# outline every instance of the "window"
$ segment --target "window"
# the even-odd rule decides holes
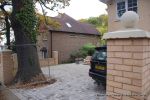
[[[70,29],[72,27],[70,23],[67,22],[66,24]]]
[[[133,11],[137,12],[137,0],[128,0],[128,11]]]
[[[106,60],[107,55],[105,51],[95,51],[95,52],[92,57],[92,59],[99,60]]]
[[[126,10],[125,3],[125,1],[120,1],[122,2],[118,2],[117,5],[117,13],[118,17],[121,17]]]
[[[117,5],[117,17],[120,18],[123,14],[124,13],[127,11],[133,11],[137,12],[137,0],[116,0],[117,4],[116,7]]]

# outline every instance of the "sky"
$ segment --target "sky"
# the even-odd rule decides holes
[[[107,14],[106,10],[107,8],[107,6],[103,3],[98,0],[71,0],[70,3],[70,5],[64,9],[63,9],[58,12],[65,13],[73,18],[77,20],[80,19],[85,18],[94,17],[98,16],[102,14]],[[48,10],[47,11],[47,15],[50,16],[55,16],[57,15],[56,11],[55,13],[51,12]]]

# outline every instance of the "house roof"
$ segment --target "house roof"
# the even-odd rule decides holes
[[[98,0],[106,4],[111,1],[113,0]]]
[[[51,17],[52,19],[58,21],[61,25],[61,27],[57,29],[55,29],[51,27],[50,26],[49,30],[54,31],[64,32],[77,33],[87,34],[100,35],[99,31],[92,25],[90,24],[80,22],[65,14],[59,14],[59,15],[55,17]]]

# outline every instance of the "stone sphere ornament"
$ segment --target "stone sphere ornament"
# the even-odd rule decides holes
[[[121,17],[121,22],[124,28],[135,28],[136,27],[139,20],[139,16],[136,12],[132,11],[128,11],[124,13]]]

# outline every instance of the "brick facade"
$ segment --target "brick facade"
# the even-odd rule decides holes
[[[49,33],[48,32],[46,33],[48,37],[47,36],[47,41],[45,38],[43,41],[43,37],[42,34],[43,34],[42,32],[40,36],[39,34],[38,41],[38,46],[39,44],[38,48],[39,58],[42,58],[41,55],[42,57],[40,49],[44,46],[47,48],[48,48],[48,57],[52,56],[51,55],[51,50],[54,51],[58,51],[59,55],[59,63],[61,63],[67,61],[68,61],[69,58],[71,53],[78,50],[84,45],[88,43],[92,43],[93,45],[97,45],[98,43],[98,41],[100,37],[97,35],[84,34],[76,33],[59,32],[55,32]],[[49,40],[52,39],[52,41]],[[51,45],[52,43],[52,47]]]

